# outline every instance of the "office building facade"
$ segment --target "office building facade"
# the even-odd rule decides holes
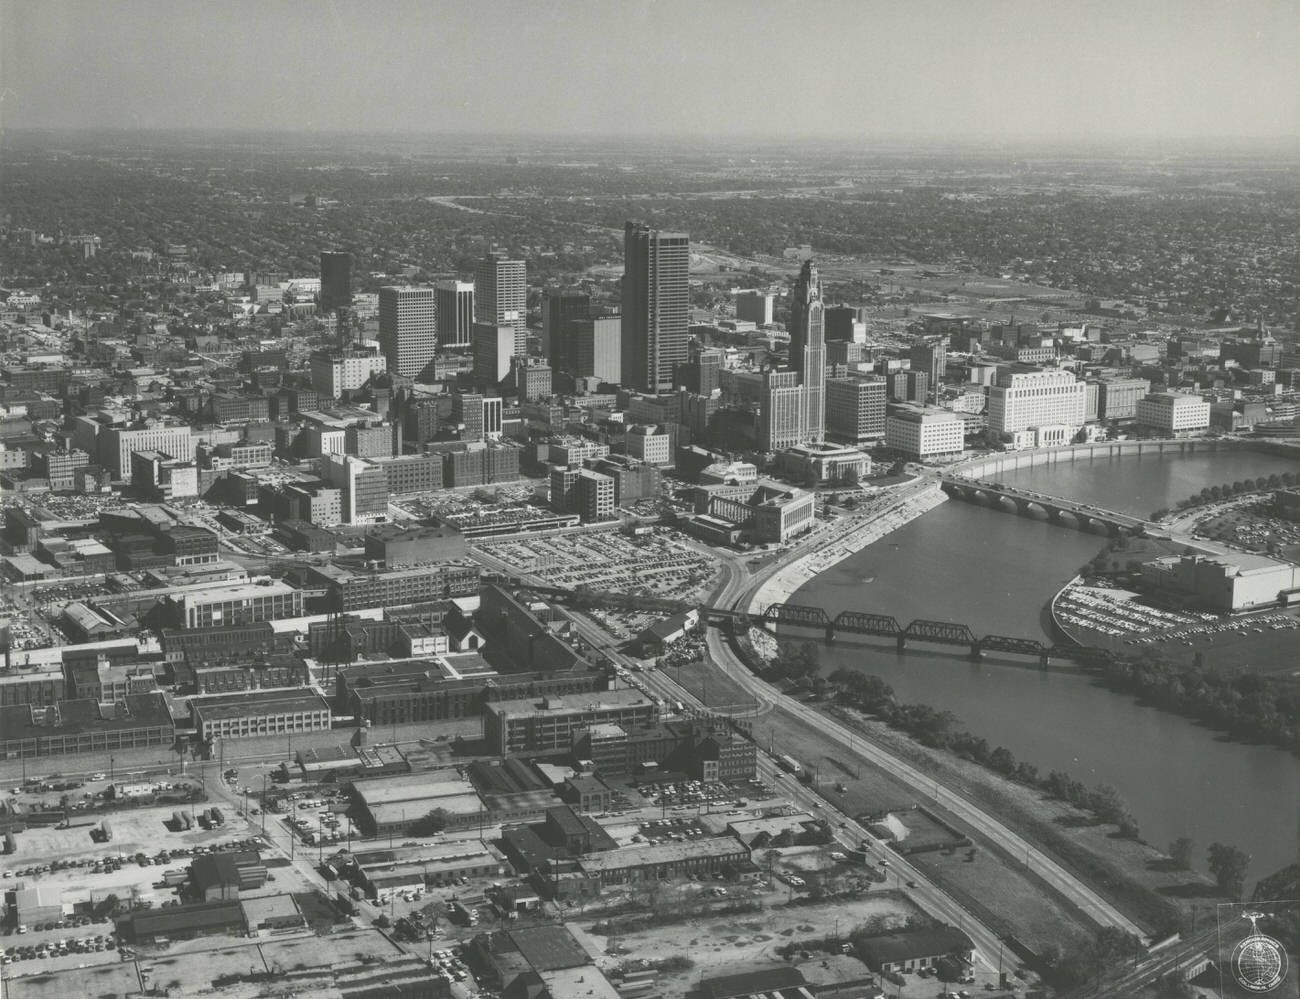
[[[352,302],[351,280],[352,264],[351,254],[342,250],[324,251],[320,254],[320,279],[319,308],[322,313],[330,313],[342,307],[350,306]]]
[[[456,280],[438,281],[434,286],[437,345],[445,349],[461,349],[469,347],[472,341],[472,325],[474,321],[475,297],[475,283]]]
[[[474,306],[476,322],[500,326],[509,326],[514,331],[513,354],[523,356],[527,355],[527,293],[526,266],[524,260],[511,260],[500,254],[490,254],[478,264],[475,274]]]
[[[799,375],[799,381],[803,388],[803,438],[805,442],[820,443],[825,437],[825,369],[826,353],[824,335],[824,308],[819,277],[812,261],[805,261],[792,293],[790,327],[790,365]]]
[[[841,443],[858,444],[882,437],[885,432],[887,384],[883,378],[876,376],[869,378],[831,378],[826,381],[826,428],[828,437]]]
[[[381,351],[387,360],[387,369],[400,375],[413,378],[419,377],[435,355],[437,346],[434,292],[432,287],[390,286],[379,289],[379,336]]]
[[[676,366],[687,360],[690,304],[689,289],[689,237],[683,233],[660,232],[645,225],[628,221],[625,226],[625,268],[622,285],[622,383],[625,388],[652,393],[672,391]]]
[[[996,384],[990,387],[988,398],[988,429],[1001,433],[1010,433],[1040,426],[1063,426],[1078,430],[1085,423],[1085,383],[1076,379],[1072,372],[1044,369],[1017,371],[1007,368],[999,368]]]

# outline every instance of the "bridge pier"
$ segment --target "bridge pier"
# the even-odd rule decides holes
[[[1040,669],[1046,670],[1049,667],[1050,657],[1048,650],[1043,650],[1039,655],[1039,663]]]
[[[902,653],[906,648],[906,635],[901,632],[897,635],[896,640],[897,650]]]
[[[826,644],[832,644],[834,637],[834,623],[827,623],[824,634],[824,640]]]
[[[984,659],[984,653],[979,642],[975,642],[970,646],[969,657],[971,660],[978,661]]]

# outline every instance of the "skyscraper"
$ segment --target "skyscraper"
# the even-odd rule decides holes
[[[436,354],[436,339],[434,289],[430,287],[390,286],[379,290],[379,338],[381,349],[387,359],[388,370],[408,377],[417,378]]]
[[[352,301],[351,281],[352,259],[350,253],[341,250],[323,251],[320,255],[320,273],[321,285],[319,297],[319,308],[322,313],[330,313],[339,308],[351,305]]]
[[[590,316],[591,299],[589,295],[577,289],[548,289],[544,295],[542,305],[542,335],[549,360],[556,370],[571,372],[575,365],[574,347],[568,335],[571,331],[565,327],[569,320],[586,319]]]
[[[472,325],[474,321],[475,293],[475,283],[455,280],[438,281],[434,286],[437,344],[444,348],[465,348],[472,344]]]
[[[912,369],[923,371],[927,376],[928,392],[931,399],[936,401],[946,370],[946,345],[944,337],[930,337],[918,338],[912,343],[909,354]]]
[[[789,330],[790,334],[790,366],[799,373],[800,382],[804,388],[804,402],[805,410],[803,431],[807,442],[823,442],[825,426],[825,373],[826,353],[824,331],[824,309],[819,278],[815,267],[810,260],[804,262],[793,289]]]
[[[526,266],[524,260],[508,260],[502,254],[490,254],[479,263],[475,273],[474,305],[476,322],[499,326],[510,325],[515,331],[515,355],[523,356],[527,355],[527,295]]]
[[[672,390],[675,366],[687,360],[689,315],[689,237],[683,233],[662,232],[630,221],[625,224],[625,270],[622,283],[622,383],[625,388],[647,392],[662,392]]]

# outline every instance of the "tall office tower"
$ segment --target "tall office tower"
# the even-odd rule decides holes
[[[825,373],[826,353],[824,333],[824,306],[822,301],[820,281],[815,267],[810,260],[804,262],[793,289],[789,329],[790,333],[790,359],[792,368],[798,372],[805,391],[804,396],[805,411],[803,432],[806,441],[819,443],[824,440],[825,420]]]
[[[672,391],[675,367],[687,359],[690,300],[689,293],[689,238],[686,234],[663,232],[630,221],[625,224],[625,268],[622,284],[622,383],[624,388],[646,392]]]
[[[759,448],[766,451],[777,451],[803,443],[807,440],[804,422],[807,412],[805,387],[799,384],[798,372],[791,370],[774,370],[763,373],[760,394],[758,437]]]
[[[590,317],[591,299],[589,295],[576,289],[548,289],[544,294],[542,305],[542,334],[548,359],[556,370],[572,372],[574,366],[573,345],[567,326],[568,320],[584,320]]]
[[[488,323],[474,322],[473,327],[473,382],[478,387],[498,385],[509,374],[515,347],[515,331],[507,324],[497,325]]]
[[[827,379],[827,432],[831,439],[840,443],[855,445],[884,436],[886,427],[887,387],[885,380],[878,376]]]
[[[382,287],[379,292],[379,343],[388,363],[388,370],[412,378],[418,378],[436,354],[436,334],[434,289],[430,287],[402,286]]]
[[[568,345],[569,367],[564,370],[575,378],[594,377],[605,383],[617,384],[621,377],[621,343],[622,319],[617,316],[606,316],[600,318],[570,320],[566,322],[562,336]]]
[[[840,305],[825,308],[825,339],[836,341],[855,341],[855,323],[857,319],[857,310],[849,306]]]
[[[773,295],[754,291],[739,292],[735,297],[735,308],[737,320],[754,322],[758,326],[770,325],[773,321]]]
[[[464,348],[472,345],[472,325],[474,321],[475,295],[475,286],[473,282],[464,282],[457,280],[447,280],[434,283],[437,343],[442,348]]]
[[[707,397],[720,387],[720,375],[722,364],[722,351],[715,349],[707,348],[697,351],[694,359],[680,368],[677,380],[680,386],[693,393]]]
[[[943,337],[927,337],[916,339],[910,347],[911,369],[926,372],[929,396],[933,400],[937,400],[938,393],[946,372],[946,345]]]
[[[515,331],[514,353],[519,356],[527,356],[527,290],[525,261],[519,260],[508,260],[501,254],[490,254],[477,265],[475,276],[475,322],[498,326],[511,326]]]
[[[321,286],[319,296],[319,308],[322,313],[330,313],[339,308],[349,306],[352,302],[351,279],[352,261],[351,254],[344,250],[324,251],[320,254],[320,274]]]

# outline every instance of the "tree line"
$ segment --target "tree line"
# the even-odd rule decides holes
[[[1204,488],[1199,492],[1179,501],[1173,509],[1180,510],[1188,509],[1240,495],[1266,490],[1293,487],[1297,482],[1297,473],[1288,472],[1280,474],[1273,474],[1265,478],[1239,480],[1229,483]],[[1161,508],[1152,512],[1150,520],[1160,521],[1171,513],[1170,508]]]
[[[1044,776],[1033,764],[1017,760],[1012,752],[1004,746],[991,746],[987,740],[960,728],[955,714],[922,704],[901,704],[896,701],[893,689],[879,677],[842,667],[829,677],[836,686],[838,702],[878,717],[891,727],[901,731],[928,747],[945,750],[976,763],[1004,777],[1043,790],[1050,795],[1094,816],[1098,822],[1116,825],[1121,836],[1138,839],[1140,827],[1117,789],[1108,784],[1099,784],[1091,788],[1062,771],[1052,771]]]
[[[1300,753],[1300,686],[1285,677],[1245,672],[1229,673],[1209,671],[1198,664],[1186,666],[1165,660],[1151,650],[1138,659],[1113,659],[1100,665],[1100,674],[1111,690],[1139,697],[1160,708],[1192,717],[1236,737],[1253,742],[1266,742]]]

